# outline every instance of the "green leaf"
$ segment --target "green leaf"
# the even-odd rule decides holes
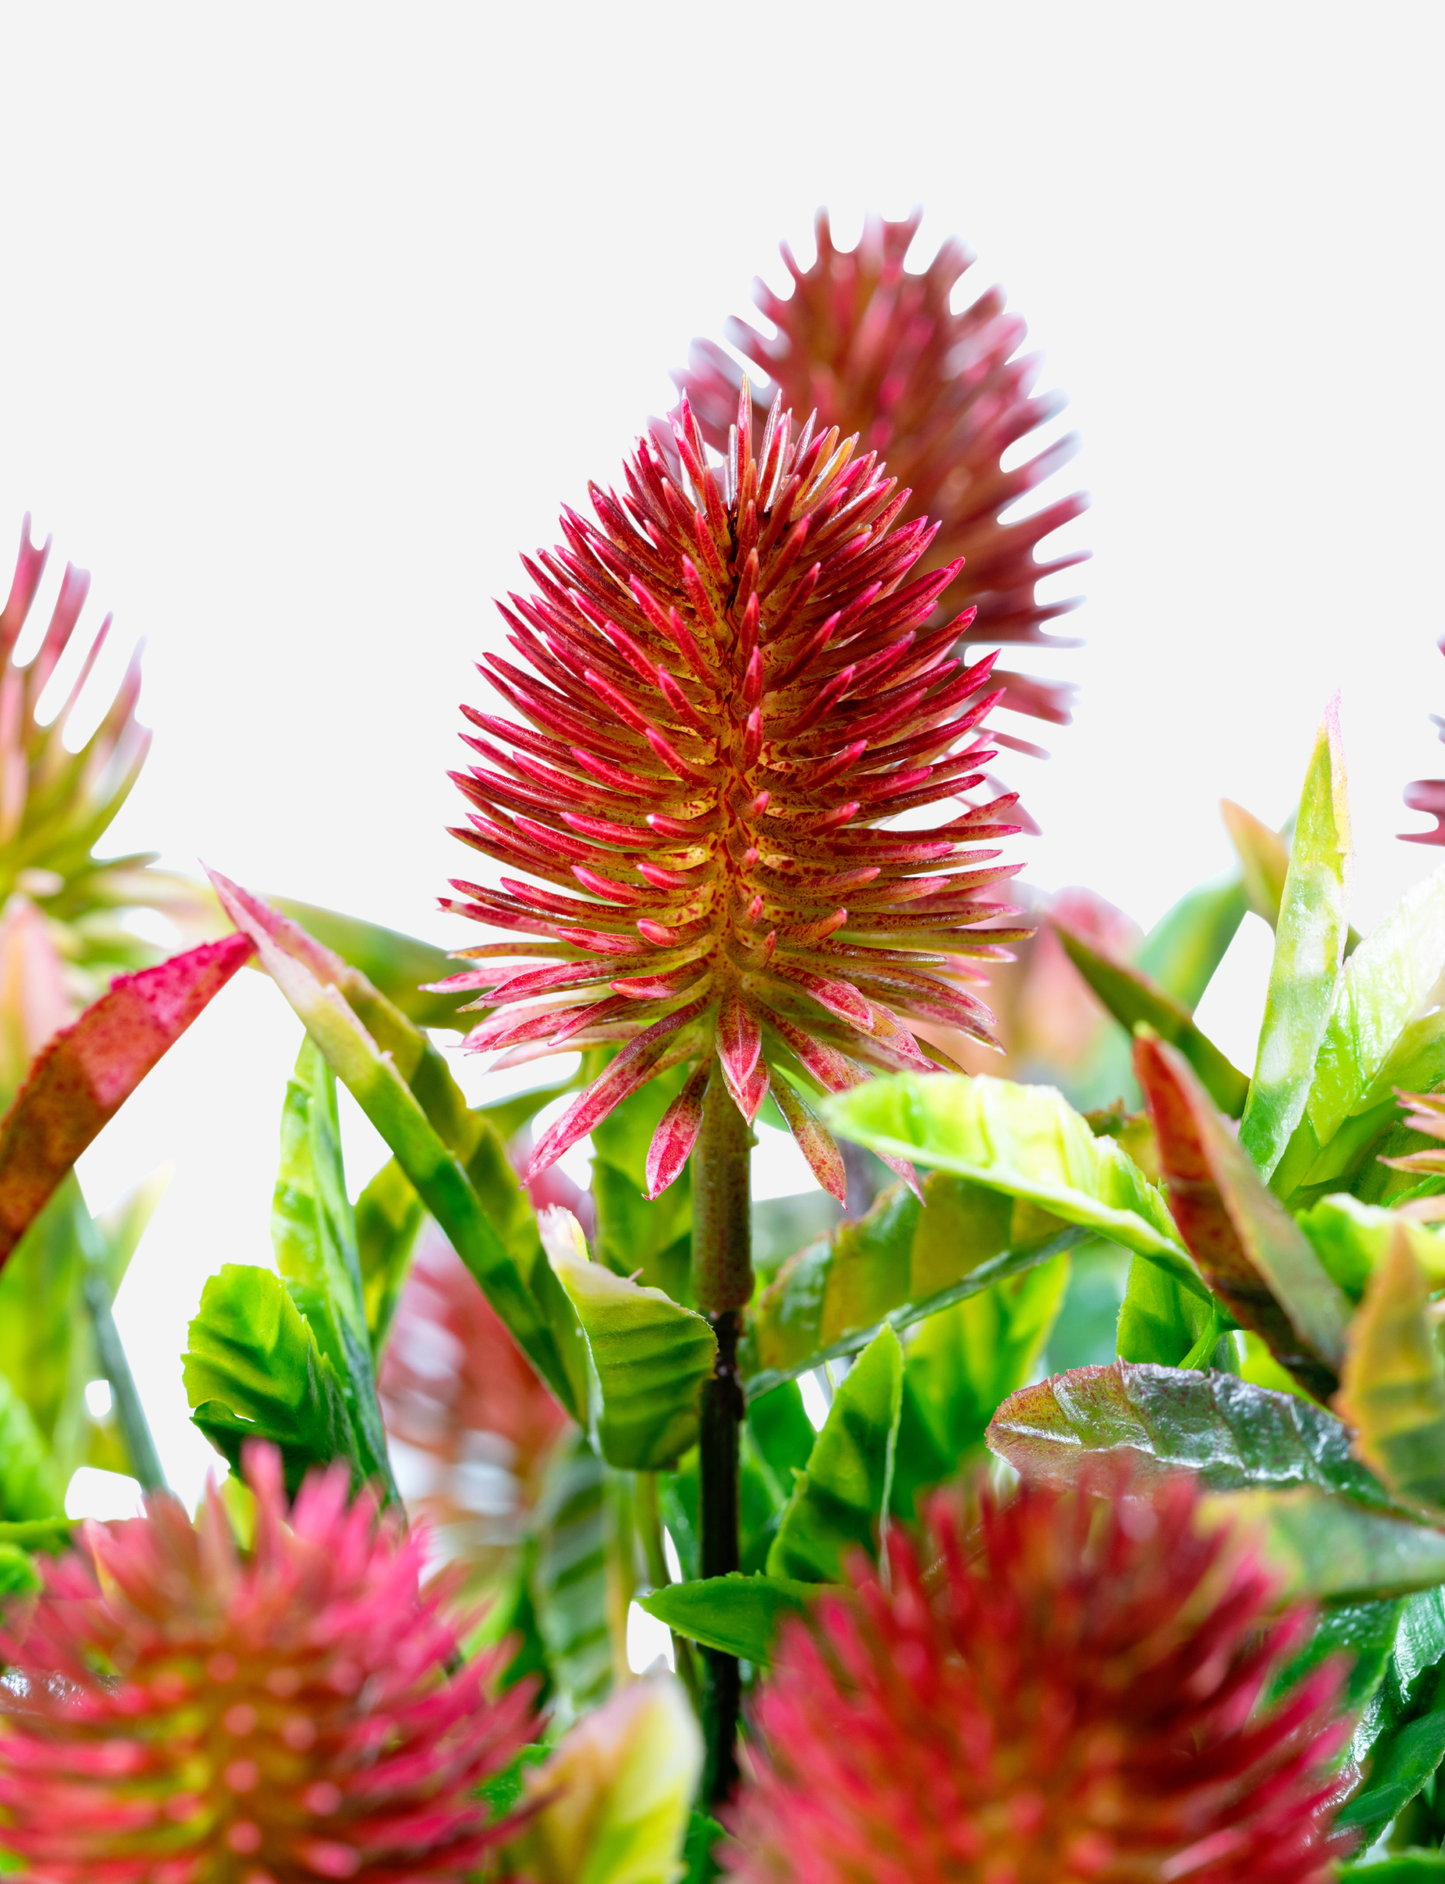
[[[834,1395],[827,1420],[817,1436],[806,1470],[797,1478],[767,1560],[768,1576],[812,1582],[841,1582],[843,1554],[854,1545],[874,1553],[880,1526],[886,1527],[901,1406],[903,1357],[898,1337],[885,1327],[856,1361]]]
[[[725,1836],[724,1828],[706,1813],[694,1810],[691,1815],[684,1845],[683,1857],[686,1869],[679,1884],[711,1884],[722,1872],[713,1850]]]
[[[294,1493],[308,1469],[344,1457],[352,1467],[353,1483],[360,1484],[368,1472],[336,1369],[281,1279],[270,1271],[251,1266],[225,1265],[204,1287],[198,1313],[190,1325],[182,1375],[196,1425],[237,1470],[243,1443],[252,1436],[270,1440],[281,1449],[288,1488]]]
[[[1404,1808],[1436,1770],[1445,1754],[1445,1711],[1435,1711],[1413,1721],[1378,1748],[1366,1787],[1349,1800],[1337,1814],[1336,1826],[1362,1826],[1370,1836],[1379,1831]]]
[[[1351,1434],[1340,1420],[1296,1396],[1264,1389],[1230,1374],[1120,1361],[1107,1368],[1085,1368],[1021,1389],[1002,1404],[988,1428],[988,1445],[1025,1477],[1054,1485],[1070,1485],[1092,1457],[1124,1453],[1143,1475],[1189,1471],[1211,1490],[1231,1491],[1264,1485],[1282,1489],[1304,1487],[1347,1498],[1359,1506],[1390,1511],[1388,1492],[1351,1453]]]
[[[576,1312],[587,1341],[595,1385],[593,1413],[598,1445],[609,1464],[633,1470],[657,1470],[670,1466],[697,1441],[700,1387],[712,1372],[717,1349],[716,1337],[706,1318],[677,1304],[660,1289],[643,1287],[590,1260],[574,1218],[556,1211],[544,1231],[549,1259]]]
[[[1374,1704],[1391,1670],[1402,1616],[1412,1599],[1389,1599],[1329,1604],[1319,1609],[1308,1642],[1272,1678],[1266,1698],[1273,1703],[1322,1663],[1338,1656],[1346,1659],[1349,1671],[1338,1700],[1341,1708],[1354,1713]]]
[[[1187,1284],[1198,1280],[1182,1257],[1179,1236],[1160,1192],[1145,1178],[1113,1137],[1095,1138],[1086,1121],[1050,1088],[1023,1086],[986,1077],[902,1075],[876,1079],[830,1099],[825,1110],[831,1127],[875,1150],[959,1175],[983,1186],[1033,1203],[1056,1217],[1105,1236],[1131,1250],[1165,1260]]]
[[[1190,1010],[1138,969],[1118,960],[1092,945],[1054,918],[1051,923],[1067,955],[1107,1011],[1131,1033],[1139,1022],[1146,1023],[1184,1055],[1217,1105],[1230,1117],[1240,1117],[1249,1091],[1249,1081],[1195,1025]]]
[[[1430,1312],[1429,1283],[1403,1228],[1398,1228],[1382,1263],[1376,1269],[1352,1323],[1338,1404],[1357,1432],[1357,1450],[1402,1503],[1435,1517],[1445,1516],[1445,1369]]]
[[[1391,1149],[1401,1152],[1421,1147],[1430,1142],[1420,1135],[1403,1133],[1396,1089],[1419,1092],[1432,1091],[1445,1082],[1445,1013],[1436,1011],[1406,1025],[1373,1080],[1311,1164],[1306,1166],[1299,1148],[1307,1144],[1311,1129],[1304,1120],[1277,1172],[1274,1187],[1279,1195],[1297,1204],[1325,1192],[1348,1189],[1381,1201],[1374,1193],[1377,1186],[1396,1191],[1410,1188],[1411,1177],[1372,1166],[1373,1155],[1386,1149],[1384,1141],[1395,1134],[1403,1141]]]
[[[772,1575],[731,1575],[669,1585],[639,1598],[640,1607],[680,1635],[763,1668],[768,1665],[777,1630],[785,1615],[802,1613],[820,1589],[816,1579],[803,1581]]]
[[[1279,1576],[1282,1596],[1323,1600],[1380,1597],[1429,1588],[1445,1581],[1445,1533],[1305,1486],[1285,1491],[1254,1490],[1208,1494],[1201,1511],[1205,1520],[1238,1523],[1253,1529],[1265,1562]]]
[[[568,1411],[578,1415],[586,1400],[586,1352],[575,1316],[540,1247],[526,1202],[508,1169],[500,1140],[487,1120],[469,1110],[442,1057],[427,1038],[358,973],[255,898],[213,873],[212,880],[230,917],[255,943],[260,961],[295,1010],[332,1069],[351,1091],[519,1344]]]
[[[272,1237],[278,1269],[330,1365],[345,1401],[363,1477],[378,1476],[390,1497],[397,1497],[376,1390],[353,1211],[347,1197],[340,1145],[334,1076],[309,1035],[303,1042],[283,1106],[280,1163],[273,1196]]]
[[[1090,1238],[1071,1251],[1069,1282],[1039,1367],[1042,1374],[1052,1374],[1087,1365],[1107,1365],[1116,1358],[1119,1319],[1134,1258],[1113,1243]],[[1145,1259],[1139,1259],[1141,1268],[1154,1269]]]
[[[1130,1262],[1127,1284],[1118,1317],[1116,1344],[1118,1358],[1131,1362],[1154,1362],[1173,1367],[1210,1365],[1219,1339],[1228,1324],[1217,1303],[1179,1285],[1175,1278],[1147,1259],[1135,1256]]]
[[[1273,927],[1277,927],[1289,867],[1289,848],[1284,839],[1243,807],[1225,798],[1220,807],[1224,822],[1240,862],[1244,894],[1249,908]]]
[[[63,1518],[67,1477],[51,1454],[25,1402],[6,1379],[0,1375],[0,1521],[17,1522]],[[9,1594],[9,1589],[0,1589],[0,1594]]]
[[[1396,1211],[1363,1203],[1346,1193],[1324,1196],[1296,1218],[1326,1270],[1352,1300],[1359,1301],[1371,1275],[1383,1260],[1394,1234],[1405,1236],[1427,1279],[1431,1292],[1445,1288],[1445,1238],[1436,1227],[1407,1218]]]
[[[596,1254],[619,1275],[638,1275],[643,1284],[664,1289],[675,1301],[689,1303],[692,1212],[690,1164],[656,1200],[649,1202],[646,1195],[646,1158],[651,1139],[665,1109],[678,1094],[689,1069],[682,1065],[644,1084],[593,1129],[592,1193],[597,1214]]]
[[[33,1595],[41,1589],[41,1579],[29,1553],[13,1543],[0,1543],[0,1603],[11,1597]]]
[[[1240,1144],[1267,1179],[1273,1174],[1304,1112],[1329,1019],[1346,942],[1351,838],[1336,702],[1328,706],[1305,779],[1285,883],[1254,1076],[1240,1128]]]
[[[548,1467],[537,1509],[537,1553],[532,1592],[535,1614],[555,1684],[556,1704],[566,1719],[599,1702],[611,1684],[615,1664],[609,1626],[605,1520],[607,1469],[580,1432],[559,1447]]]
[[[1247,907],[1242,879],[1237,872],[1189,890],[1151,929],[1135,953],[1135,966],[1169,995],[1193,1012],[1238,931]]]
[[[1341,1884],[1396,1884],[1437,1884],[1445,1875],[1445,1851],[1412,1849],[1369,1861],[1345,1864],[1340,1873]]]
[[[1323,1267],[1300,1228],[1264,1184],[1180,1053],[1142,1029],[1134,1047],[1136,1072],[1153,1118],[1160,1161],[1179,1227],[1205,1279],[1238,1324],[1263,1336],[1282,1365],[1318,1398],[1333,1392],[1349,1317],[1349,1303]]]
[[[386,1163],[363,1189],[355,1208],[356,1237],[366,1318],[374,1364],[379,1364],[395,1310],[409,1273],[416,1242],[426,1218],[426,1209],[396,1159]]]
[[[349,915],[283,897],[272,897],[271,905],[358,971],[386,999],[418,1027],[466,1029],[470,1018],[457,1014],[463,995],[430,992],[422,985],[454,975],[457,966],[446,950],[405,934]]]
[[[1050,1333],[1070,1278],[1070,1259],[1067,1254],[1001,1282],[922,1323],[907,1347],[891,1509],[904,1519],[913,1517],[918,1493],[953,1476],[968,1457],[982,1448],[988,1423],[999,1404],[1032,1373]]]

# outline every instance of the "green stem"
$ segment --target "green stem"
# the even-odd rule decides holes
[[[705,1098],[703,1123],[693,1161],[692,1279],[696,1304],[711,1319],[718,1341],[714,1375],[703,1386],[700,1413],[699,1458],[700,1567],[703,1578],[727,1575],[740,1567],[739,1508],[739,1440],[744,1401],[737,1369],[738,1312],[751,1297],[750,1171],[751,1131],[734,1104],[716,1068]],[[737,1658],[709,1649],[702,1652],[706,1675],[702,1714],[706,1755],[700,1803],[709,1810],[727,1801],[736,1785],[741,1682]]]
[[[111,1387],[116,1414],[136,1478],[145,1492],[164,1492],[168,1487],[113,1314],[109,1282],[98,1263],[88,1263],[84,1281],[84,1294],[93,1325],[102,1370]]]

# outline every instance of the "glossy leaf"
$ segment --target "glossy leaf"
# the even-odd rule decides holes
[[[1445,1288],[1445,1236],[1438,1225],[1418,1222],[1397,1211],[1364,1203],[1349,1194],[1326,1195],[1296,1218],[1328,1273],[1354,1302],[1361,1298],[1371,1275],[1383,1261],[1394,1235],[1404,1235],[1425,1275],[1432,1293]]]
[[[921,1323],[907,1347],[891,1503],[894,1513],[911,1520],[919,1493],[955,1475],[966,1460],[982,1448],[988,1424],[999,1404],[1030,1377],[1048,1340],[1070,1279],[1070,1257],[1066,1254],[998,1283]]]
[[[1243,1111],[1250,1082],[1194,1023],[1190,1010],[1141,971],[1097,948],[1056,919],[1052,925],[1070,959],[1108,1012],[1131,1033],[1139,1022],[1146,1023],[1178,1049],[1191,1064],[1215,1103],[1229,1116],[1237,1119]]]
[[[1136,1071],[1153,1119],[1161,1164],[1177,1224],[1207,1282],[1239,1324],[1262,1335],[1279,1361],[1310,1391],[1323,1398],[1335,1389],[1350,1306],[1289,1214],[1265,1186],[1241,1146],[1234,1140],[1183,1057],[1161,1040],[1142,1033],[1135,1044]]]
[[[226,1265],[205,1284],[183,1361],[183,1377],[195,1424],[237,1470],[242,1446],[252,1436],[270,1440],[281,1449],[288,1488],[295,1492],[310,1467],[346,1458],[358,1485],[367,1475],[363,1449],[349,1415],[341,1379],[282,1280],[271,1271],[249,1266]]]
[[[544,1212],[543,1231],[548,1257],[575,1310],[587,1340],[595,1382],[593,1420],[602,1456],[612,1465],[633,1470],[659,1470],[670,1466],[697,1441],[699,1391],[712,1371],[717,1349],[716,1336],[706,1318],[677,1304],[660,1289],[644,1287],[588,1259],[585,1242],[573,1218],[563,1210]]]
[[[261,962],[296,1011],[332,1069],[351,1091],[519,1344],[566,1408],[575,1414],[585,1406],[586,1355],[575,1317],[541,1250],[529,1212],[491,1124],[468,1109],[441,1056],[426,1038],[358,973],[266,905],[213,872],[212,880],[228,914],[255,943]],[[508,1237],[508,1219],[520,1219],[518,1236]]]
[[[374,1362],[379,1361],[399,1298],[409,1273],[416,1242],[427,1216],[424,1206],[399,1164],[393,1158],[367,1183],[355,1205],[356,1238],[365,1313]]]
[[[354,1215],[347,1196],[340,1145],[334,1076],[309,1035],[303,1042],[287,1091],[282,1119],[280,1164],[273,1197],[272,1237],[279,1273],[306,1320],[340,1387],[356,1442],[363,1477],[376,1476],[395,1495],[373,1370]]]
[[[1303,789],[1276,931],[1276,942],[1253,1080],[1240,1128],[1240,1144],[1266,1178],[1271,1177],[1303,1115],[1329,1019],[1346,943],[1351,840],[1337,702],[1331,701],[1321,725]]]
[[[901,1407],[903,1357],[897,1335],[885,1327],[858,1359],[836,1391],[826,1422],[819,1432],[806,1469],[795,1484],[767,1559],[767,1575],[807,1582],[840,1582],[845,1552],[856,1546],[873,1553],[878,1546],[880,1526],[886,1528]]]
[[[1281,1597],[1327,1600],[1381,1597],[1430,1588],[1445,1580],[1445,1533],[1305,1486],[1285,1491],[1257,1490],[1208,1494],[1201,1512],[1206,1522],[1216,1520],[1249,1527],[1257,1538],[1263,1559],[1279,1578]]]
[[[418,1027],[466,1030],[468,1019],[458,1016],[459,994],[436,994],[425,987],[454,973],[456,965],[446,950],[400,932],[349,915],[283,897],[273,897],[271,905],[364,976],[377,991]]]
[[[1124,1454],[1144,1477],[1189,1471],[1211,1490],[1232,1491],[1258,1486],[1314,1488],[1380,1511],[1392,1509],[1388,1492],[1351,1453],[1351,1432],[1340,1420],[1294,1395],[1268,1390],[1226,1373],[1118,1361],[1108,1367],[1080,1369],[1019,1390],[1001,1405],[988,1429],[988,1446],[1027,1478],[1067,1486],[1100,1454]]]
[[[135,974],[122,976],[70,1026],[54,1036],[40,1055],[0,1128],[0,1264],[7,1258],[76,1160],[148,1073],[254,951],[241,935],[218,942],[208,943]]]
[[[1238,931],[1246,910],[1245,890],[1238,872],[1189,890],[1150,930],[1134,955],[1134,965],[1170,996],[1193,1012]]]
[[[759,1667],[767,1666],[778,1627],[785,1615],[801,1613],[820,1590],[817,1580],[797,1580],[771,1575],[732,1575],[667,1585],[638,1599],[642,1608],[676,1633],[714,1649],[740,1657]]]
[[[619,1275],[637,1275],[644,1284],[664,1289],[675,1301],[689,1302],[692,1212],[690,1163],[684,1167],[668,1188],[650,1203],[647,1197],[647,1155],[659,1119],[680,1091],[689,1070],[683,1065],[646,1083],[596,1126],[593,1132],[592,1194],[597,1214],[596,1249],[599,1258]]]
[[[1318,1609],[1307,1643],[1274,1673],[1264,1698],[1273,1703],[1323,1662],[1343,1657],[1348,1669],[1339,1699],[1341,1707],[1357,1714],[1376,1708],[1394,1665],[1394,1653],[1405,1611],[1416,1598],[1388,1598],[1330,1604]],[[1351,1752],[1359,1746],[1358,1733]]]
[[[1339,1402],[1342,1413],[1356,1429],[1358,1452],[1403,1503],[1436,1516],[1445,1515],[1445,1369],[1429,1309],[1429,1283],[1413,1251],[1406,1231],[1398,1228],[1383,1261],[1375,1271],[1352,1325]]]
[[[880,1151],[961,1176],[990,1189],[1027,1200],[1064,1221],[1089,1229],[1140,1253],[1163,1258],[1188,1278],[1190,1266],[1180,1258],[1181,1241],[1161,1193],[1145,1178],[1113,1137],[1095,1137],[1085,1120],[1053,1090],[991,1079],[941,1075],[902,1075],[876,1079],[828,1101],[828,1120],[839,1133]]]
[[[1414,1798],[1445,1757],[1445,1709],[1416,1718],[1378,1748],[1365,1787],[1348,1800],[1336,1817],[1337,1826],[1360,1826],[1371,1839]]]

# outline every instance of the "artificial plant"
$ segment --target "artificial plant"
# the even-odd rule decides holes
[[[92,1696],[0,1709],[1,1844],[36,1852],[17,1775],[141,1774],[184,1699],[155,1689],[123,1719],[111,1683],[153,1639],[90,1591],[123,1571],[142,1619],[169,1558],[212,1547],[238,1603],[280,1536],[345,1535],[357,1561],[355,1604],[315,1613],[352,1622],[375,1671],[335,1704],[335,1759],[265,1816],[242,1806],[252,1724],[198,1687],[192,1731],[221,1740],[192,1811],[110,1853],[32,1857],[32,1876],[189,1876],[456,1876],[477,1862],[536,1879],[877,1878],[1320,1880],[1339,1862],[1380,1884],[1445,1873],[1434,1777],[1445,1747],[1445,1380],[1433,1301],[1445,1288],[1437,1095],[1445,1086],[1445,878],[1428,877],[1367,937],[1350,927],[1348,811],[1338,717],[1328,712],[1284,832],[1229,807],[1239,869],[1190,893],[1145,936],[1089,898],[1018,897],[1042,929],[1017,921],[996,846],[1025,822],[990,776],[993,709],[1045,709],[976,650],[1041,632],[1034,546],[1076,506],[1002,516],[1054,460],[1005,474],[1001,456],[1047,416],[1000,300],[951,309],[958,256],[909,272],[910,225],[870,225],[857,252],[821,245],[752,358],[776,377],[760,401],[727,356],[705,352],[673,421],[642,441],[619,493],[600,491],[507,609],[514,654],[486,668],[511,718],[469,709],[466,841],[489,865],[448,904],[501,938],[441,951],[213,877],[229,930],[119,978],[40,1052],[0,1132],[0,1253],[22,1266],[84,1147],[194,1015],[246,965],[268,973],[306,1030],[280,1112],[273,1251],[207,1282],[182,1366],[197,1426],[262,1491],[264,1539],[238,1475],[193,1532],[173,1500],[66,1558],[63,1517],[7,1534],[14,1651],[31,1678],[86,1652]],[[419,1709],[410,1846],[369,1832],[360,1748],[391,1744],[386,1588],[417,1604],[414,1547],[398,1543],[407,1500],[431,1510],[486,1614],[406,1661]],[[1248,912],[1275,929],[1255,1066],[1233,1066],[1194,1011]],[[752,1203],[748,1147],[766,1127],[792,1131],[820,1185],[817,1197]],[[467,1104],[435,1034],[446,1026],[505,1069],[541,1060],[538,1085]],[[357,1187],[341,1158],[338,1081],[383,1135],[391,1159]],[[634,1601],[672,1631],[676,1675],[634,1685],[626,1642]],[[556,1162],[585,1138],[594,1151],[586,1195]]]

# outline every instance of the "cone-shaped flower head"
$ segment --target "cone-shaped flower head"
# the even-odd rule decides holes
[[[1026,1487],[1006,1506],[985,1500],[978,1535],[962,1538],[952,1509],[936,1501],[921,1554],[905,1543],[891,1548],[891,1590],[857,1568],[855,1598],[821,1603],[815,1629],[792,1623],[756,1705],[755,1777],[732,1812],[728,1872],[750,1884],[987,1884],[1127,1884],[1187,1879],[1189,1884],[1304,1884],[1330,1876],[1328,1764],[1349,1730],[1332,1712],[1340,1671],[1321,1666],[1270,1708],[1260,1705],[1266,1681],[1309,1622],[1300,1612],[1270,1625],[1271,1581],[1227,1533],[1196,1530],[1191,1487],[1177,1481],[1146,1497],[1104,1499]]]
[[[1017,913],[985,896],[1006,870],[978,843],[1011,833],[1011,798],[954,810],[929,828],[889,829],[893,816],[950,800],[978,785],[989,756],[980,726],[995,698],[988,658],[967,665],[953,654],[957,624],[922,630],[957,565],[912,575],[935,532],[925,520],[894,528],[906,497],[876,457],[773,406],[755,456],[747,388],[724,466],[715,474],[685,401],[669,442],[643,441],[626,470],[626,498],[592,489],[599,527],[565,511],[566,546],[525,565],[539,593],[503,609],[520,664],[490,656],[484,673],[525,725],[466,708],[478,763],[455,779],[475,808],[463,839],[508,870],[495,888],[458,880],[464,900],[446,906],[527,939],[464,950],[478,965],[446,985],[479,990],[489,1015],[467,1038],[472,1049],[509,1049],[511,1057],[614,1042],[622,1051],[536,1147],[531,1174],[543,1170],[650,1076],[685,1062],[693,1068],[657,1130],[647,1169],[653,1196],[676,1176],[693,1148],[712,1069],[751,1122],[778,1067],[823,1090],[842,1090],[873,1071],[931,1067],[907,1025],[918,1020],[989,1038],[991,1016],[967,984],[1017,931],[974,927]],[[842,1159],[800,1090],[781,1077],[771,1088],[824,1185],[842,1195]]]
[[[785,243],[781,251],[795,288],[786,300],[756,281],[754,298],[777,332],[769,338],[736,318],[727,324],[727,339],[767,375],[787,406],[859,436],[864,449],[879,451],[913,496],[903,516],[930,516],[941,526],[921,566],[929,571],[966,558],[942,599],[950,613],[974,603],[977,618],[962,633],[973,642],[1067,644],[1046,637],[1044,624],[1078,605],[1076,600],[1043,603],[1035,595],[1039,581],[1085,559],[1077,552],[1041,564],[1035,556],[1040,542],[1086,509],[1078,493],[1046,504],[1027,517],[1003,522],[1002,513],[1049,478],[1077,450],[1076,438],[1064,438],[1005,471],[1003,455],[1054,417],[1064,404],[1062,395],[1034,393],[1041,359],[1019,353],[1028,330],[995,287],[955,314],[952,293],[974,258],[959,241],[947,240],[921,273],[903,265],[919,226],[920,212],[896,222],[869,216],[856,249],[837,248],[825,212],[818,213],[815,263],[802,270]],[[732,417],[741,376],[735,361],[713,342],[697,341],[679,383],[689,395],[708,441],[720,446]],[[1005,708],[1065,724],[1072,687],[1000,671]],[[995,732],[997,742],[1035,751],[1026,742]]]
[[[246,1461],[257,1508],[253,1551],[241,1560],[214,1492],[195,1528],[175,1498],[152,1498],[145,1518],[86,1529],[85,1548],[46,1570],[44,1589],[3,1649],[11,1668],[0,1727],[0,1845],[22,1855],[36,1884],[284,1884],[317,1879],[462,1880],[514,1825],[491,1823],[474,1790],[530,1737],[530,1701],[519,1687],[494,1704],[484,1690],[489,1665],[476,1660],[451,1673],[459,1643],[434,1594],[419,1589],[422,1545],[364,1494],[349,1506],[346,1469],[310,1478],[287,1516],[278,1455],[254,1445]]]

